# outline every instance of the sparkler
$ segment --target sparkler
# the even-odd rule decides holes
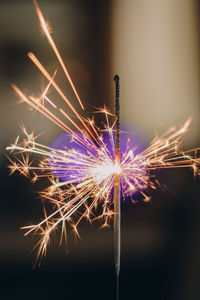
[[[34,182],[41,178],[45,178],[50,181],[49,187],[41,192],[41,196],[48,204],[52,208],[52,212],[47,212],[44,206],[44,219],[37,224],[23,227],[26,231],[25,236],[33,232],[40,236],[37,246],[37,262],[45,255],[52,233],[60,228],[61,232],[60,243],[67,235],[66,224],[70,224],[77,235],[79,235],[77,226],[84,217],[91,222],[98,219],[103,220],[103,227],[109,226],[110,221],[114,218],[115,261],[117,278],[119,277],[120,259],[120,188],[123,197],[129,196],[134,203],[136,190],[140,192],[145,202],[150,201],[150,190],[161,186],[154,172],[161,169],[176,168],[191,168],[196,176],[200,174],[199,168],[200,160],[198,155],[200,147],[183,152],[180,146],[182,137],[188,129],[191,122],[190,117],[180,129],[172,127],[160,137],[155,138],[147,148],[138,154],[128,140],[124,151],[120,151],[119,89],[119,77],[115,76],[116,88],[116,115],[112,114],[104,107],[97,112],[103,113],[106,120],[102,130],[95,124],[94,117],[85,120],[77,111],[56,82],[56,70],[52,76],[33,53],[27,53],[31,60],[47,80],[46,89],[38,96],[26,95],[21,89],[13,84],[13,89],[20,98],[31,107],[46,117],[65,132],[63,139],[67,139],[67,143],[60,147],[48,146],[38,143],[34,133],[28,133],[23,125],[22,130],[25,137],[22,139],[18,136],[15,142],[6,148],[14,153],[14,158],[10,158],[10,173],[17,171],[29,178]],[[80,106],[84,111],[84,107],[60,54],[50,33],[47,24],[37,3],[34,1],[39,21],[48,41],[56,56],[74,92]],[[50,95],[52,87],[77,119],[76,122]],[[41,162],[35,164],[28,157],[33,154],[42,156]],[[94,213],[96,208],[101,206],[101,212],[96,217]],[[70,125],[65,124],[66,118]]]
[[[114,178],[114,214],[115,212],[114,219],[114,240],[115,262],[115,268],[117,280],[116,291],[117,299],[119,296],[119,283],[120,261],[120,249],[121,243],[120,239],[121,233],[121,210],[120,205],[121,207],[120,194],[120,173],[116,172]],[[116,102],[115,104],[116,114],[115,137],[115,160],[116,164],[120,166],[120,79],[119,75],[115,75],[114,79],[116,84]]]

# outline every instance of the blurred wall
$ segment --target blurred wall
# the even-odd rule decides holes
[[[200,96],[199,81],[200,77],[199,66],[199,40],[198,1],[192,0],[171,0],[167,1],[153,0],[117,0],[113,2],[113,43],[112,47],[113,59],[113,72],[118,72],[121,76],[121,105],[122,121],[125,123],[142,130],[149,140],[157,132],[161,132],[171,126],[182,124],[191,114],[194,118],[190,134],[187,138],[187,143],[195,143],[199,139],[200,111]]]

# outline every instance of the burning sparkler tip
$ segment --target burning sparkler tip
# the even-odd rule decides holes
[[[114,80],[116,83],[120,81],[120,77],[117,73],[114,77]]]

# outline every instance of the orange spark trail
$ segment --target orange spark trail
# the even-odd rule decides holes
[[[67,104],[86,129],[89,133],[92,138],[97,142],[96,138],[95,137],[88,127],[82,119],[81,117],[75,109],[71,103],[68,99],[64,94],[62,91],[52,78],[44,67],[37,58],[31,51],[30,53],[29,51],[28,56],[41,72],[48,80],[52,82],[52,85],[62,98]]]
[[[12,87],[17,94],[23,101],[27,103],[36,110],[41,113],[45,116],[52,121],[62,129],[68,132],[72,132],[72,130],[64,123],[52,113],[46,108],[39,103],[34,103],[24,95],[24,94],[18,87],[13,84]]]
[[[46,95],[49,89],[52,84],[52,82],[54,79],[56,75],[57,71],[58,70],[55,70],[51,79],[51,82],[50,80],[47,86],[41,96],[42,97],[46,97]]]
[[[33,97],[29,98],[27,98],[23,92],[16,86],[13,83],[12,87],[13,89],[21,99],[32,107],[36,110],[42,114],[55,124],[62,129],[67,132],[70,132],[75,137],[76,141],[83,145],[83,146],[88,147],[87,143],[82,139],[69,127],[64,123],[57,117],[48,109],[43,105],[36,101]],[[62,109],[58,108],[58,111],[64,115],[78,130],[80,133],[84,135],[84,133],[77,125]],[[91,147],[95,147],[97,146],[93,143],[92,143]],[[53,103],[51,104],[55,107]]]
[[[72,88],[81,107],[84,111],[84,107],[82,102],[78,94],[70,76],[63,61],[59,52],[55,44],[47,27],[45,20],[41,11],[38,5],[36,0],[33,0],[36,10],[40,23],[45,34],[53,50],[56,55],[61,66]]]

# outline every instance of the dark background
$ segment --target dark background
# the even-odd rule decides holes
[[[147,1],[60,1],[40,1],[39,2],[45,16],[50,22],[54,32],[53,36],[89,113],[96,106],[105,104],[113,110],[113,75],[118,71],[122,77],[122,122],[129,124],[129,128],[137,135],[143,145],[147,145],[154,135],[155,131],[165,130],[171,125],[183,123],[188,116],[195,115],[194,124],[186,137],[185,148],[200,145],[199,128],[200,111],[199,76],[199,10],[198,1],[163,1],[167,7],[161,8],[161,1],[153,0],[151,10]],[[26,53],[32,50],[53,70],[56,62],[45,38],[40,31],[37,18],[32,1],[27,0],[9,1],[0,0],[0,126],[1,130],[0,175],[0,293],[1,299],[93,299],[115,299],[115,277],[113,257],[113,234],[112,227],[99,230],[100,224],[89,225],[84,221],[79,227],[81,240],[76,240],[70,230],[67,256],[64,245],[60,247],[58,237],[54,237],[40,268],[33,269],[35,237],[24,237],[20,227],[38,220],[42,217],[42,205],[37,193],[43,187],[38,184],[34,186],[25,178],[17,174],[9,176],[8,163],[5,147],[15,140],[20,131],[18,125],[22,120],[28,129],[44,133],[40,140],[45,144],[49,144],[60,132],[49,122],[39,115],[31,111],[23,104],[18,104],[10,85],[14,82],[22,88],[36,92],[42,84],[42,78],[28,59]],[[152,193],[152,201],[148,203],[140,202],[134,205],[128,200],[122,203],[122,245],[120,287],[120,299],[189,300],[200,299],[200,178],[193,178],[191,170],[166,170],[158,173],[159,180],[170,188],[164,192],[159,190]],[[161,45],[167,55],[159,58],[167,63],[169,69],[160,68],[160,63],[153,60],[148,51],[154,53],[151,42],[153,37],[156,45]],[[155,35],[158,25],[150,27],[145,23],[153,10],[156,19],[160,12],[167,12],[165,25],[161,22],[159,35]],[[167,36],[163,34],[164,27],[180,32],[173,38],[169,31]],[[73,95],[65,85],[64,77],[59,77],[60,82],[68,95]],[[134,50],[129,57],[126,53],[134,42]],[[165,101],[160,93],[155,94],[154,86],[162,91]],[[147,26],[141,33],[141,24],[133,20],[138,20]],[[167,38],[172,42],[173,50],[167,48],[168,42]],[[125,31],[119,31],[117,24],[126,24],[120,28]],[[169,87],[169,77],[175,84]],[[137,47],[141,47],[142,55],[138,56],[139,51]],[[140,102],[147,108],[141,110]],[[134,115],[131,119],[128,110]],[[140,38],[135,39],[136,32]],[[143,48],[142,39],[146,44]],[[157,96],[159,101],[154,101]]]

